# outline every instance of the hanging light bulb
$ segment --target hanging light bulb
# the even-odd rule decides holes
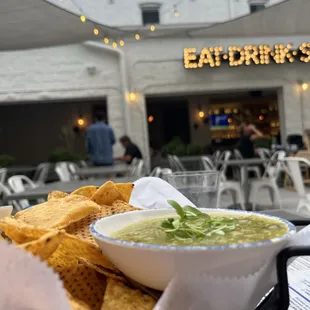
[[[94,34],[97,35],[99,34],[99,30],[96,28],[94,28],[93,31]]]
[[[83,23],[86,21],[86,17],[83,15],[82,16],[81,14],[80,19]]]
[[[135,39],[138,40],[140,40],[140,36],[137,32],[135,35]]]
[[[125,44],[124,40],[120,40],[119,42],[120,46],[124,46]]]
[[[155,25],[150,25],[150,29],[153,33],[154,32],[156,28]]]

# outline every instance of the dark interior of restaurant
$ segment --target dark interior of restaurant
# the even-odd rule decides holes
[[[196,103],[194,96],[151,98],[147,98],[147,112],[150,142],[151,148],[159,150],[177,136],[186,144],[191,143],[197,143],[203,146],[210,144],[222,147],[235,145],[239,139],[238,124],[243,120],[249,121],[257,127],[264,135],[264,139],[270,139],[275,136],[280,141],[280,128],[277,93],[276,90],[256,90],[252,91],[217,93],[205,95],[199,95],[199,103]],[[205,128],[205,141],[198,136]]]

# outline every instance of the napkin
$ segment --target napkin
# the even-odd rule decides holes
[[[15,244],[9,244],[5,241],[0,241],[0,248],[1,257],[0,270],[0,293],[0,309],[11,310],[56,310],[70,310],[69,302],[64,289],[58,275],[44,262],[21,249],[16,248]]]
[[[260,266],[248,273],[239,268],[238,270],[230,270],[226,275],[233,274],[233,276],[221,276],[204,272],[193,271],[190,266],[181,273],[175,275],[165,290],[161,298],[156,305],[155,310],[254,310],[266,293],[275,285],[277,281],[275,260],[277,252],[274,257],[274,259],[267,261],[262,260]],[[189,204],[194,205],[179,192],[162,179],[146,177],[137,181],[132,195],[131,204],[141,208],[151,209],[170,208],[166,201],[169,199],[175,200],[182,205]],[[293,236],[287,246],[310,245],[310,225]]]
[[[176,201],[182,205],[189,205],[194,206],[192,202],[167,182],[159,178],[155,177],[145,177],[138,180],[134,183],[134,189],[131,196],[130,203],[134,206],[138,208],[147,209],[156,209],[171,208],[167,201],[167,200],[171,199]]]

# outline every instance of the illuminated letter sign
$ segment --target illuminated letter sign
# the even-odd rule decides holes
[[[296,61],[306,62],[306,63],[310,62],[310,43],[302,43],[297,49],[293,49],[291,44],[283,45],[285,44],[277,44],[272,47],[268,45],[257,45],[235,46],[229,46],[226,52],[224,51],[224,47],[220,46],[212,47],[204,47],[198,54],[196,48],[184,48],[184,67],[187,69],[192,69],[201,68],[205,66],[210,67],[218,67],[226,62],[230,66],[234,66],[249,65],[253,64],[258,65],[268,65],[272,61],[277,64],[292,63]]]

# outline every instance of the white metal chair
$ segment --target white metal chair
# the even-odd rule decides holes
[[[131,164],[131,165],[129,173],[130,176],[139,178],[144,176],[144,161],[142,159],[138,159],[134,158]]]
[[[261,174],[260,167],[258,166],[248,166],[247,168],[247,172],[251,172],[254,173],[257,178],[261,178]],[[243,160],[244,159],[242,155],[238,149],[234,149],[234,154],[236,159],[241,160]],[[244,182],[245,181],[241,179],[242,185]]]
[[[157,177],[161,178],[168,174],[172,174],[172,170],[169,168],[162,168],[158,166],[159,167],[155,167],[152,171],[150,175],[150,177]]]
[[[34,188],[36,187],[35,183],[26,176],[22,175],[17,175],[13,176],[8,179],[8,183],[11,189],[14,193],[18,193],[22,192],[26,190],[26,187],[30,188]],[[22,209],[23,208],[27,207],[30,205],[29,200],[25,199],[22,199],[18,201],[18,203]],[[44,202],[44,200],[38,200],[39,203]]]
[[[181,162],[177,156],[173,155],[168,155],[168,159],[169,163],[170,166],[173,171],[186,171],[185,167],[184,166]]]
[[[7,173],[7,169],[5,168],[1,168],[0,171],[0,183],[5,184]]]
[[[84,160],[80,160],[79,163],[80,167],[86,168],[87,166],[88,168],[88,165],[86,161]]]
[[[221,153],[219,150],[216,150],[213,154],[211,160],[212,158],[212,162],[216,165],[218,160],[219,160]]]
[[[217,209],[220,205],[220,203],[222,195],[226,192],[231,196],[234,205],[238,204],[239,203],[242,209],[245,210],[244,199],[244,195],[243,195],[241,187],[240,182],[236,181],[227,180],[226,176],[224,171],[227,170],[224,168],[221,173],[221,177],[219,185],[218,197],[217,202]]]
[[[221,167],[220,172],[220,180],[217,201],[217,208],[221,207],[220,206],[220,202],[223,194],[228,193],[231,197],[234,205],[236,205],[239,201],[239,205],[240,203],[242,209],[245,209],[243,196],[240,184],[240,182],[227,180],[226,174],[227,166],[226,162],[230,159],[231,153],[230,151],[226,151],[224,152],[223,152],[219,160],[224,160],[225,162]],[[215,166],[211,159],[206,156],[202,156],[202,160],[205,170],[216,170]]]
[[[279,207],[282,208],[277,181],[278,176],[282,168],[282,161],[285,157],[286,153],[283,151],[276,151],[273,155],[265,170],[264,174],[261,179],[251,181],[251,188],[253,204],[253,210],[255,210],[257,202],[258,194],[263,188],[268,188],[269,192],[272,203],[276,200]]]
[[[71,174],[68,167],[68,163],[66,162],[58,162],[57,164],[56,162],[55,169],[56,173],[61,181],[63,182],[67,182],[71,180]]]
[[[67,162],[67,164],[68,170],[70,174],[70,178],[73,179],[79,179],[78,175],[76,173],[80,170],[79,166],[75,163],[71,162]]]
[[[202,156],[201,158],[203,165],[204,169],[207,170],[216,170],[216,168],[214,162],[210,157],[206,156]]]
[[[1,183],[0,184],[0,197],[3,198],[7,197],[7,196],[11,195],[11,191],[8,187]],[[9,204],[12,205],[15,210],[18,211],[22,210],[22,208],[16,200],[10,200],[5,203],[5,204]],[[2,201],[1,200],[1,205],[3,205]]]
[[[283,159],[283,163],[287,173],[288,173],[292,180],[299,196],[299,201],[297,209],[298,213],[302,208],[306,208],[309,212],[310,210],[310,194],[307,194],[304,184],[301,168],[301,165],[305,166],[310,169],[310,162],[308,159],[297,157],[287,157]]]
[[[48,176],[48,175],[51,165],[50,163],[42,163],[38,165],[35,171],[33,178],[33,182],[38,185],[43,185],[46,183]]]

